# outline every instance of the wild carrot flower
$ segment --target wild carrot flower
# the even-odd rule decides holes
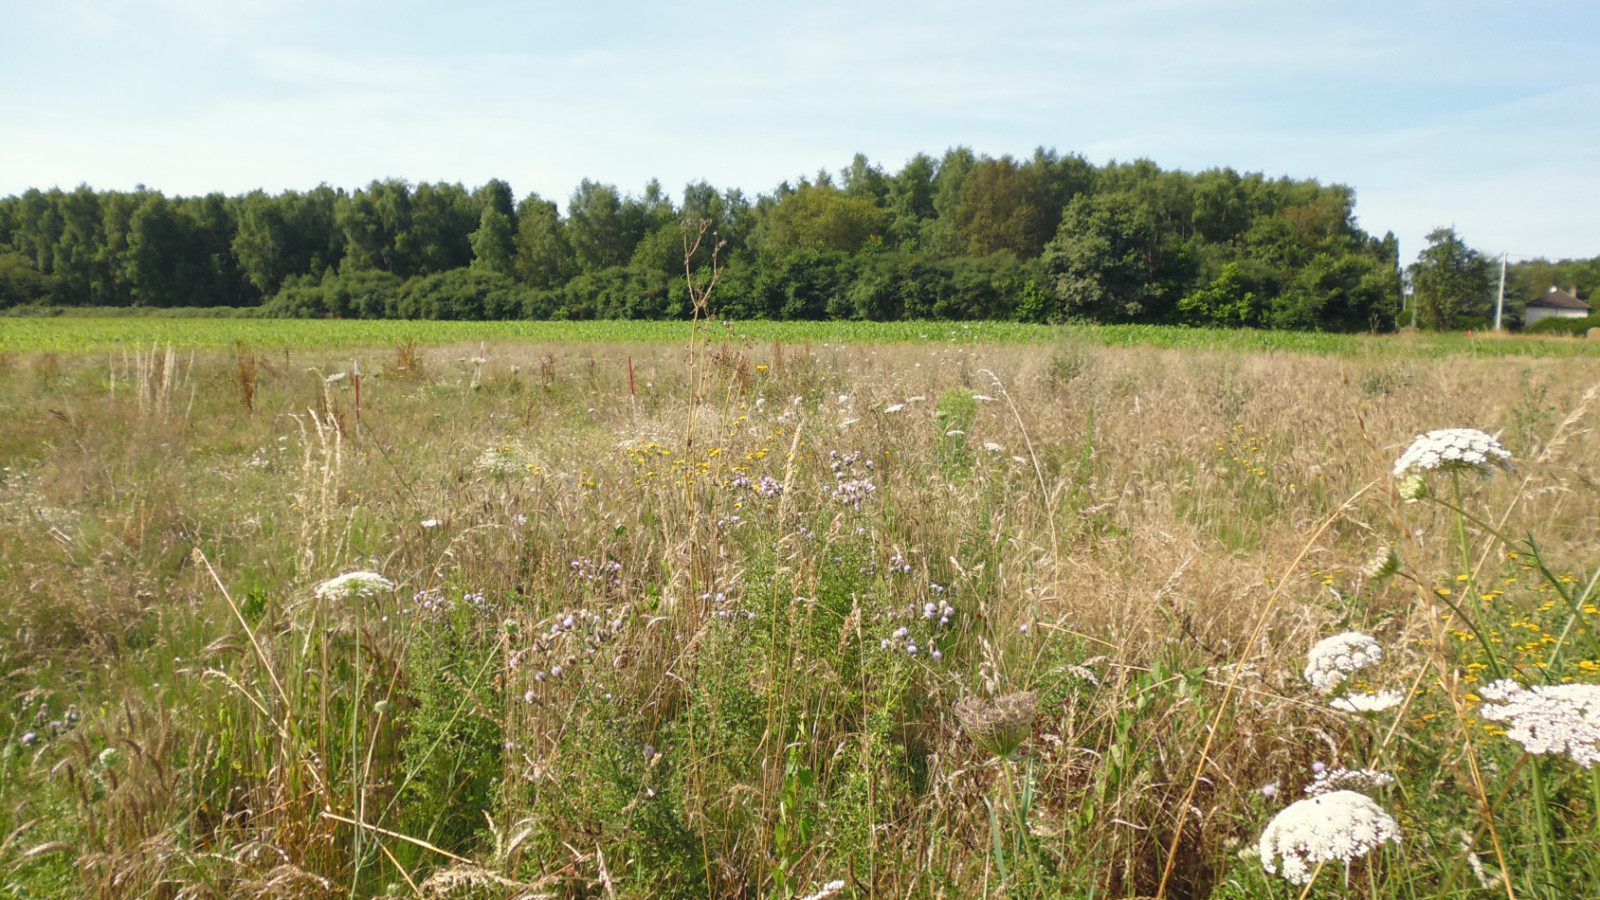
[[[1369,792],[1392,784],[1396,780],[1393,776],[1370,769],[1339,769],[1326,769],[1316,774],[1313,782],[1304,789],[1306,793],[1314,797],[1338,791],[1346,791]]]
[[[1380,581],[1393,576],[1399,572],[1401,563],[1396,547],[1392,544],[1385,544],[1369,561],[1362,569],[1362,575],[1373,581]]]
[[[1350,694],[1330,700],[1328,705],[1335,710],[1354,713],[1377,713],[1399,706],[1404,700],[1404,694],[1397,690],[1384,690],[1372,693]]]
[[[1336,861],[1348,863],[1367,854],[1386,842],[1400,842],[1398,823],[1366,795],[1351,790],[1337,790],[1296,802],[1279,813],[1261,834],[1258,846],[1261,862],[1268,873],[1279,873],[1290,882],[1301,884],[1309,882],[1318,865]]]
[[[1510,723],[1505,736],[1523,745],[1527,752],[1534,754],[1565,754],[1580,765],[1589,769],[1600,757],[1600,685],[1584,684],[1536,685],[1527,689],[1507,678],[1485,686],[1479,693],[1486,702],[1478,712],[1487,721]]]
[[[1030,735],[1037,706],[1037,694],[1031,691],[1003,694],[990,701],[977,696],[969,696],[956,703],[953,711],[969,735],[981,746],[1000,757],[1008,756]]]
[[[801,900],[825,900],[838,894],[845,888],[846,882],[842,880],[835,880],[825,884],[816,892],[801,898]]]
[[[383,595],[394,591],[394,583],[376,572],[366,571],[357,571],[344,574],[320,583],[315,590],[315,595],[318,599],[334,601],[341,600],[354,600]]]
[[[1382,649],[1373,637],[1357,632],[1347,632],[1321,640],[1309,650],[1304,678],[1322,693],[1332,693],[1351,673],[1382,660]]]
[[[487,475],[501,477],[526,474],[534,461],[530,453],[520,445],[513,445],[488,447],[477,458],[474,463],[474,468]]]
[[[1412,474],[1436,471],[1452,472],[1456,471],[1490,475],[1497,469],[1511,469],[1511,454],[1493,437],[1477,429],[1452,428],[1430,431],[1418,436],[1394,465],[1393,476],[1400,480]]]

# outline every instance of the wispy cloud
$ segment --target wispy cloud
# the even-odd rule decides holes
[[[152,0],[66,0],[0,12],[33,40],[0,61],[0,79],[26,87],[0,96],[8,136],[0,145],[0,192],[86,181],[111,188],[139,183],[181,193],[361,184],[376,176],[478,183],[493,176],[562,200],[584,176],[636,190],[653,175],[672,188],[700,178],[758,193],[800,173],[841,166],[858,150],[893,170],[912,154],[966,143],[981,152],[1025,154],[1040,144],[1100,161],[1149,157],[1166,167],[1220,166],[1348,183],[1359,191],[1358,215],[1369,230],[1395,230],[1411,249],[1432,225],[1456,222],[1470,242],[1567,256],[1600,254],[1600,221],[1592,215],[1600,171],[1600,90],[1586,60],[1600,28],[1600,6],[1576,0],[1531,2],[1511,17],[1486,0],[1400,4],[1375,0],[1125,0],[1119,3],[940,0],[912,7],[875,0],[824,2],[562,5],[483,0],[445,5],[413,0]]]

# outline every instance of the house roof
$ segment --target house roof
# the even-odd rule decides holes
[[[1552,309],[1591,310],[1591,306],[1567,291],[1552,287],[1548,292],[1531,301],[1526,305],[1530,308],[1539,307]]]

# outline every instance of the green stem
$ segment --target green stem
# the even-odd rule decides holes
[[[1592,829],[1600,835],[1600,768],[1591,768],[1591,801]]]
[[[1545,789],[1542,764],[1539,759],[1530,760],[1530,769],[1535,809],[1535,819],[1538,831],[1541,859],[1549,882],[1554,884],[1556,872],[1553,860],[1550,812]]]
[[[1469,596],[1476,601],[1476,611],[1483,612],[1482,603],[1477,591],[1472,571],[1471,554],[1465,526],[1468,515],[1463,508],[1459,472],[1451,471],[1454,502],[1454,507],[1444,504],[1456,512],[1456,527],[1462,570],[1466,577],[1464,596]],[[1505,672],[1497,656],[1473,620],[1464,615],[1462,609],[1446,601],[1471,629],[1485,651],[1490,669],[1496,679],[1504,677]],[[1487,528],[1475,519],[1475,523]]]

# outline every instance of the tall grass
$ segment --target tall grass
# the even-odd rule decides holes
[[[0,714],[0,854],[6,891],[28,896],[807,896],[840,879],[839,897],[1299,897],[1250,854],[1264,824],[1314,780],[1313,765],[1379,769],[1398,778],[1376,798],[1400,820],[1403,840],[1312,883],[1318,896],[1459,897],[1494,891],[1511,896],[1581,896],[1600,887],[1594,776],[1563,758],[1530,759],[1477,711],[1490,665],[1531,681],[1600,683],[1594,590],[1597,524],[1594,367],[1586,358],[1307,354],[1210,346],[1122,345],[1115,332],[1051,332],[1051,344],[821,342],[755,329],[686,354],[682,343],[515,344],[509,323],[492,344],[442,346],[413,323],[365,323],[399,345],[364,357],[359,432],[350,357],[231,331],[216,351],[19,352],[1,369],[0,660],[9,701]],[[1516,477],[1437,483],[1439,502],[1405,503],[1387,471],[1417,431],[1456,424],[1498,432],[1517,460]],[[1300,677],[1311,644],[1346,629],[1377,635],[1386,659],[1354,687],[1404,687],[1405,710],[1366,716],[1336,711]],[[375,596],[319,597],[317,584],[356,569],[381,572],[398,586]],[[1379,582],[1363,573],[1375,548],[1402,545],[1406,577]]]

